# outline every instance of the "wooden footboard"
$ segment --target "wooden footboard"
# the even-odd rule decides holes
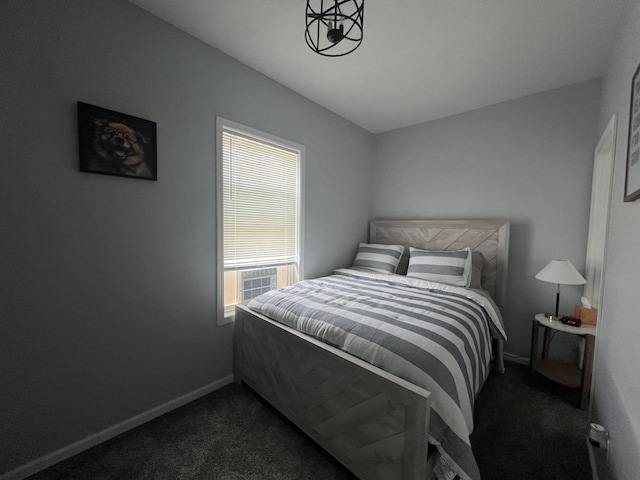
[[[235,381],[246,383],[361,479],[381,479],[424,480],[431,477],[432,471],[427,462],[430,393],[425,390],[341,351],[269,319],[242,306],[237,306],[236,312],[234,362]]]

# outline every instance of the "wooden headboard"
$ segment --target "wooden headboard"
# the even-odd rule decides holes
[[[398,269],[398,274],[406,274],[408,262],[409,247],[434,250],[457,250],[467,247],[482,254],[486,261],[482,275],[482,284],[499,306],[504,307],[506,303],[510,222],[502,220],[377,220],[370,223],[370,243],[391,244],[403,245],[406,249]]]

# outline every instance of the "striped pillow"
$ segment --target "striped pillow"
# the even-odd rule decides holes
[[[352,266],[382,273],[395,273],[404,250],[404,246],[396,245],[370,244],[360,243],[356,257]]]
[[[457,251],[438,251],[422,250],[411,247],[407,276],[456,286],[469,287],[472,269],[471,250],[467,248]]]

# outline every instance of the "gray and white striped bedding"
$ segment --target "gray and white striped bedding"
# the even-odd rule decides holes
[[[470,445],[469,437],[473,429],[473,403],[488,374],[491,351],[491,335],[506,338],[498,309],[490,298],[473,290],[398,275],[384,274],[342,268],[330,276],[302,282],[258,296],[247,304],[250,308],[286,325],[345,351],[431,392],[431,408],[429,442],[437,446],[443,458],[462,479],[481,479]]]

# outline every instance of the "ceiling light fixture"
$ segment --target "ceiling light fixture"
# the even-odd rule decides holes
[[[323,56],[336,57],[343,56],[354,51],[362,43],[363,33],[364,0],[306,0],[306,22],[305,39],[310,48],[315,52]]]

